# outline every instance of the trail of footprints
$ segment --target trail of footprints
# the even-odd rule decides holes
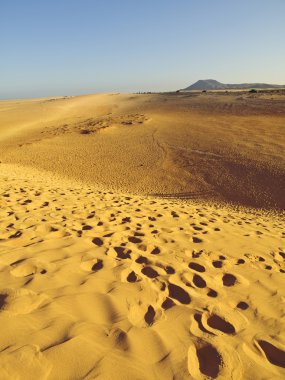
[[[88,135],[96,133],[100,131],[113,125],[119,125],[128,127],[132,127],[141,125],[149,119],[145,115],[141,114],[117,115],[107,114],[106,116],[102,117],[85,119],[76,123],[72,124],[63,124],[59,126],[46,127],[41,133],[42,138],[61,135],[66,134],[74,133],[78,133],[81,135]]]
[[[207,213],[197,206],[193,209],[182,203],[178,207],[175,201],[156,200],[151,198],[141,199],[129,196],[117,196],[112,193],[98,191],[95,197],[92,188],[84,193],[79,189],[42,188],[33,189],[27,180],[22,187],[18,188],[15,184],[10,183],[1,191],[2,207],[0,213],[0,249],[3,274],[6,270],[17,279],[24,279],[21,290],[5,289],[0,290],[0,309],[4,312],[10,312],[15,315],[33,312],[40,305],[45,302],[47,297],[28,288],[38,276],[49,276],[47,281],[51,280],[57,271],[49,272],[50,266],[57,267],[58,263],[55,258],[52,263],[37,261],[37,250],[35,255],[9,262],[9,253],[13,252],[14,242],[24,250],[38,247],[48,239],[64,242],[72,238],[72,244],[83,239],[95,249],[94,254],[86,255],[80,251],[80,270],[86,274],[86,282],[111,268],[116,269],[117,280],[129,287],[138,287],[137,293],[138,305],[130,305],[128,312],[132,315],[132,307],[141,306],[142,315],[129,316],[131,323],[141,328],[153,328],[171,316],[170,312],[176,308],[186,308],[189,315],[189,334],[195,348],[189,348],[188,356],[185,360],[189,373],[214,378],[218,377],[223,368],[225,359],[220,348],[215,345],[215,338],[222,335],[239,342],[238,333],[251,328],[247,323],[247,313],[254,313],[253,297],[239,298],[239,287],[250,289],[251,284],[243,274],[243,267],[252,272],[262,271],[268,275],[285,273],[285,253],[281,248],[268,253],[265,257],[246,252],[240,257],[236,259],[203,248],[203,242],[208,236],[212,239],[222,233],[221,223],[217,227],[216,222],[222,220],[222,225],[233,224],[245,227],[244,231],[248,234],[246,226],[253,225],[259,230],[248,229],[253,233],[261,236],[266,233],[267,225],[254,220],[255,216],[238,219],[235,214],[224,216],[214,209]],[[271,334],[265,330],[263,339],[252,336],[252,350],[258,349],[260,357],[264,356],[271,365],[280,368],[285,368],[285,353],[281,346],[268,338]],[[221,294],[227,293],[230,303],[225,305],[219,301]],[[151,294],[152,303],[144,304],[143,292]],[[276,229],[280,231],[280,242],[285,236],[282,227],[276,222]],[[167,258],[175,254],[179,270]],[[20,297],[28,299],[25,309],[21,309]],[[171,219],[171,223],[164,223],[166,219]],[[178,236],[182,237],[179,247]],[[65,203],[71,197],[73,202]]]

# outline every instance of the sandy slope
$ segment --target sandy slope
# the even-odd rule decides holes
[[[224,379],[279,379],[285,376],[284,293],[284,219],[274,215],[178,201],[116,194],[61,180],[42,172],[2,164],[0,177],[1,207],[0,274],[1,330],[0,341],[1,379],[201,379],[207,375]]]
[[[285,143],[284,125],[285,111],[285,95],[273,96],[241,94],[230,94],[188,95],[128,95],[112,94],[83,96],[74,98],[42,99],[0,102],[0,140],[1,144],[0,161],[5,162],[25,164],[63,174],[90,183],[101,184],[107,188],[141,194],[166,194],[191,198],[224,200],[259,207],[278,207],[284,209],[285,165],[284,151]]]
[[[41,99],[0,102],[0,364],[0,379],[75,379],[131,379],[280,379],[285,377],[284,281],[285,263],[283,192],[284,171],[284,96],[263,94],[250,98],[245,94],[234,95],[135,95],[105,94],[73,98]],[[265,210],[236,206],[241,203],[259,205],[270,210]],[[162,192],[163,197],[146,195]],[[235,206],[220,202],[230,200]]]

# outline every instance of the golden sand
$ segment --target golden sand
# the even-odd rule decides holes
[[[281,189],[271,189],[283,181],[282,130],[283,113],[274,112],[274,103],[264,107],[263,116],[257,115],[259,105],[255,98],[251,109],[240,109],[236,100],[223,111],[224,104],[219,98],[208,101],[194,99],[188,115],[182,105],[182,99],[163,113],[163,100],[150,96],[112,95],[94,95],[84,97],[0,102],[0,193],[1,197],[0,220],[0,379],[119,379],[123,380],[164,379],[280,379],[285,377],[284,283],[285,269],[285,236]],[[226,172],[225,157],[253,173],[248,194],[235,198],[235,194],[250,180],[231,168]],[[208,181],[211,166],[217,168],[225,175],[220,182]],[[259,168],[264,170],[266,162],[272,188],[259,178]],[[265,134],[249,132],[252,121]],[[243,205],[261,203],[268,209],[252,208]],[[242,158],[236,158],[234,149],[240,149]],[[211,143],[208,123],[213,126]],[[234,191],[239,175],[240,183]],[[236,127],[229,130],[231,123]],[[169,96],[166,102],[173,102]]]

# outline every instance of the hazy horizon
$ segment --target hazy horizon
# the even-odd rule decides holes
[[[113,0],[95,1],[86,0],[83,4],[74,0],[57,2],[52,0],[47,3],[40,3],[34,0],[24,2],[13,0],[1,5],[0,20],[0,27],[2,42],[2,55],[0,75],[1,82],[0,99],[8,99],[72,95],[105,92],[169,91],[186,87],[200,79],[214,79],[223,83],[258,83],[285,84],[284,68],[285,64],[285,54],[280,47],[283,43],[285,31],[283,16],[285,12],[285,1],[275,0],[271,2],[253,0],[249,3],[244,0],[239,2],[221,0],[217,3],[207,0],[198,2],[182,0],[175,2],[169,0],[152,2],[148,0],[140,4],[127,0],[118,3]]]

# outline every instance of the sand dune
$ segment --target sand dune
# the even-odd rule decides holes
[[[106,94],[74,98],[42,99],[0,102],[0,200],[0,323],[2,327],[0,338],[0,379],[208,379],[280,379],[285,377],[284,288],[285,260],[285,240],[282,188],[284,177],[284,149],[282,98],[268,99],[263,95],[258,98],[239,100],[230,97],[227,101],[215,94],[212,98],[159,96]],[[250,203],[264,208],[249,208]]]
[[[252,379],[261,371],[269,378],[280,378],[284,375],[285,353],[284,326],[284,256],[284,219],[273,215],[176,201],[109,193],[71,183],[65,183],[49,175],[1,164],[1,275],[1,327],[5,326],[0,338],[1,352],[1,378],[31,378],[66,379],[97,378],[144,379],[146,372],[149,379],[203,378],[207,375],[221,378]]]
[[[109,189],[140,194],[185,194],[190,198],[224,201],[252,206],[284,209],[285,164],[284,155],[285,138],[284,131],[285,95],[256,94],[231,94],[187,95],[125,95],[115,94],[95,95],[67,98],[0,102],[0,120],[1,158],[2,162],[24,164],[63,174],[93,184],[100,184]]]

